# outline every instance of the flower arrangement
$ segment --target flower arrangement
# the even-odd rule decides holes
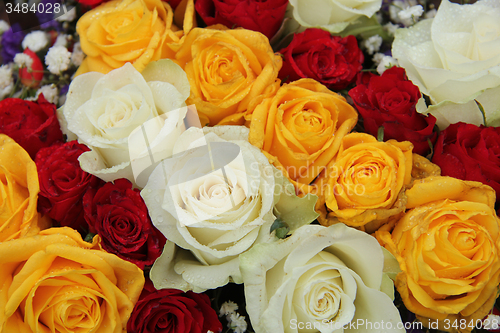
[[[500,332],[500,221],[499,217],[500,163],[498,92],[500,88],[500,6],[497,0],[459,1],[439,0],[108,0],[17,0],[6,3],[0,26],[0,332],[152,333],[157,332],[195,333],[436,332]]]

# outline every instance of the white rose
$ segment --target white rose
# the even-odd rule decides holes
[[[79,142],[86,144],[92,150],[81,155],[79,159],[82,169],[106,181],[110,181],[125,177],[137,185],[144,186],[148,177],[142,180],[143,184],[136,183],[139,172],[133,171],[134,164],[130,161],[144,156],[153,149],[155,162],[170,156],[176,139],[184,129],[184,121],[187,111],[185,101],[189,95],[189,84],[185,72],[177,65],[170,60],[151,62],[141,74],[129,62],[122,67],[105,74],[94,72],[83,74],[74,78],[69,88],[65,104],[59,110],[59,117],[63,130],[70,140],[78,138]]]
[[[363,232],[348,227],[343,224],[336,224],[329,227],[309,225],[297,229],[291,237],[277,242],[257,245],[240,257],[240,268],[244,282],[246,307],[255,333],[288,332],[405,332],[398,311],[389,296],[393,290],[393,284],[383,272],[384,266],[384,253],[375,238]],[[393,257],[388,262],[392,265],[399,266]]]
[[[293,9],[293,18],[302,26],[306,28],[315,27],[324,29],[330,32],[335,33],[342,31],[351,23],[363,16],[370,17],[376,13],[381,8],[382,0],[351,0],[347,1],[339,0],[290,0],[289,2]]]
[[[150,275],[156,288],[174,288],[199,292],[225,285],[230,281],[241,283],[238,256],[259,241],[270,240],[270,227],[276,218],[273,209],[278,200],[290,196],[306,204],[307,208],[296,202],[283,202],[284,208],[279,209],[281,216],[286,215],[285,209],[297,208],[292,220],[284,217],[294,230],[294,223],[310,223],[318,216],[314,211],[315,196],[310,195],[304,198],[297,198],[292,184],[287,182],[286,194],[281,196],[283,177],[275,178],[275,170],[262,152],[248,142],[248,129],[240,126],[218,126],[202,130],[191,128],[180,136],[174,148],[174,156],[163,161],[152,173],[146,186],[141,192],[154,225],[167,237],[168,241],[160,258],[155,262]]]
[[[486,114],[486,121],[489,126],[500,126],[500,3],[496,0],[483,0],[470,5],[459,5],[443,0],[434,18],[421,21],[412,27],[396,31],[392,54],[406,70],[408,77],[420,88],[421,92],[429,96],[433,105],[427,109],[424,102],[417,105],[418,112],[430,112],[438,119],[437,124],[442,129],[455,122],[462,121],[478,125],[483,123],[483,116],[473,99],[477,99],[483,106]]]

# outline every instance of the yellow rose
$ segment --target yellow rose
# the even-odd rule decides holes
[[[18,238],[37,234],[40,230],[50,227],[51,221],[48,217],[42,217],[37,211],[37,204],[39,189],[39,183],[36,165],[25,150],[9,137],[0,133],[0,193],[1,197],[0,206],[0,242]]]
[[[250,103],[261,95],[270,86],[279,86],[277,76],[282,64],[281,56],[274,54],[267,38],[261,33],[245,29],[221,30],[195,28],[187,34],[182,45],[178,51],[175,58],[178,64],[185,70],[191,86],[191,94],[186,103],[196,105],[202,125],[208,124],[212,126],[225,124],[242,125],[245,121],[244,116]]]
[[[159,0],[114,0],[105,3],[85,13],[77,22],[77,31],[80,37],[82,51],[87,55],[76,74],[79,75],[90,71],[94,71],[106,74],[112,70],[121,67],[129,61],[140,73],[149,62],[165,58],[173,58],[184,33],[173,24],[173,11],[167,2]],[[188,31],[192,27],[194,6],[190,0],[185,13],[184,30]]]
[[[412,167],[412,152],[413,146],[409,141],[401,142],[391,140],[384,142],[378,142],[374,136],[362,133],[352,133],[345,136],[342,140],[338,154],[333,162],[328,166],[325,178],[318,181],[320,188],[318,189],[320,198],[316,207],[320,215],[319,219],[320,223],[327,226],[335,223],[342,222],[350,226],[359,228],[368,232],[373,232],[391,216],[403,212],[405,205],[404,187],[410,183]]]
[[[313,191],[313,187],[309,185],[326,167],[334,157],[339,148],[341,140],[355,125],[357,121],[357,112],[339,95],[331,91],[317,81],[310,79],[302,79],[288,84],[284,84],[273,96],[266,98],[253,110],[250,127],[249,142],[261,149],[272,163],[284,173],[296,187],[299,192],[306,193]]]
[[[450,325],[446,325],[447,319],[452,323],[465,319],[468,324],[471,320],[482,319],[490,311],[496,298],[500,277],[500,221],[494,210],[495,198],[495,191],[490,187],[477,182],[459,180],[451,177],[443,177],[437,176],[415,181],[414,185],[406,191],[408,211],[401,217],[395,218],[376,232],[376,236],[381,244],[394,254],[399,263],[401,271],[396,278],[395,284],[407,308],[414,313],[426,326],[439,324],[440,330],[457,331]],[[473,328],[469,326],[461,331],[469,331]]]
[[[96,237],[92,244],[83,241],[78,233],[72,229],[66,227],[46,229],[35,236],[0,243],[0,331],[21,333],[42,332],[79,332],[120,333],[126,331],[127,321],[142,290],[144,283],[143,272],[135,265],[101,250]]]

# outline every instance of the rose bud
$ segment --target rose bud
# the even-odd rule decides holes
[[[33,88],[37,88],[43,78],[43,65],[41,61],[37,55],[32,51],[28,48],[26,48],[23,53],[29,56],[33,61],[30,69],[24,67],[19,70],[19,76],[23,85]]]

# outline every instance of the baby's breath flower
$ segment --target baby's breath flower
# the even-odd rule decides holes
[[[373,55],[372,60],[374,64],[378,66],[385,56],[385,54],[381,53],[377,53]]]
[[[242,333],[246,332],[247,328],[247,324],[245,318],[245,316],[241,316],[240,314],[236,313],[232,313],[228,319],[228,328],[233,329],[235,333]]]
[[[58,93],[58,89],[56,85],[52,84],[50,85],[45,85],[39,88],[36,94],[36,98],[37,97],[41,94],[43,94],[46,100],[51,103],[56,104],[59,98]]]
[[[394,35],[396,30],[400,27],[399,26],[390,22],[389,22],[383,26],[384,30],[390,35]]]
[[[367,51],[370,55],[374,53],[379,50],[382,44],[383,40],[379,35],[375,35],[370,37],[362,42],[362,45]]]
[[[398,64],[397,60],[390,56],[384,56],[377,67],[377,71],[380,75],[388,69],[394,66],[397,66]]]
[[[4,20],[0,20],[0,35],[1,35],[10,28],[9,24],[5,21]]]
[[[68,51],[66,47],[62,46],[52,46],[45,57],[45,63],[48,69],[51,73],[59,75],[62,72],[68,69],[71,60],[71,52]]]
[[[71,58],[71,62],[76,66],[80,66],[83,61],[84,57],[84,54],[81,48],[81,46],[80,42],[78,42],[74,44]]]
[[[226,301],[228,302],[224,302],[221,307],[219,313],[219,317],[226,316],[235,313],[236,310],[238,310],[238,305],[235,303],[231,301]]]
[[[32,65],[33,64],[33,60],[29,55],[22,53],[17,53],[14,58],[14,63],[20,67],[21,68],[25,67],[29,69]]]
[[[59,34],[53,46],[62,46],[66,47],[68,42],[68,39],[69,35],[65,34]]]
[[[419,17],[423,14],[424,10],[422,6],[420,5],[415,5],[417,6],[412,6],[402,10],[398,12],[398,16],[401,21],[406,25],[410,25],[417,21]],[[410,24],[405,24],[408,23]]]
[[[38,30],[39,31],[34,31],[30,33],[23,39],[22,44],[23,49],[29,48],[32,52],[37,52],[41,50],[45,47],[46,47],[49,42],[49,39],[46,33],[42,31]]]
[[[1,67],[0,65],[0,98],[4,98],[6,96],[11,93],[14,86],[14,83],[12,75],[12,69],[10,66],[6,65],[2,65]]]

